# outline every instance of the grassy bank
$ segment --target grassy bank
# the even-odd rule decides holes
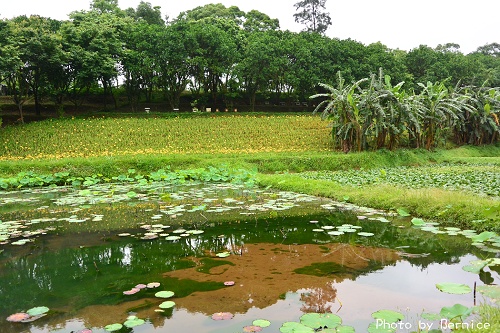
[[[59,172],[67,172],[76,177],[85,177],[99,174],[109,178],[127,173],[128,169],[135,169],[138,173],[145,174],[169,167],[173,170],[226,166],[232,169],[244,169],[258,171],[261,185],[318,195],[344,200],[347,196],[351,202],[376,208],[391,209],[403,207],[416,216],[440,220],[480,230],[499,230],[498,222],[488,219],[486,210],[500,205],[497,199],[456,191],[448,191],[441,188],[409,189],[390,184],[359,186],[341,184],[332,180],[305,179],[296,174],[305,171],[322,171],[386,169],[401,166],[427,166],[445,162],[453,163],[478,164],[478,171],[484,163],[500,166],[500,146],[467,147],[431,152],[424,150],[407,150],[367,152],[344,154],[330,151],[329,129],[319,118],[306,115],[272,115],[197,115],[192,117],[94,118],[51,120],[5,128],[0,131],[0,139],[3,144],[0,148],[0,177],[11,177],[22,171],[32,171],[39,174],[51,174]]]

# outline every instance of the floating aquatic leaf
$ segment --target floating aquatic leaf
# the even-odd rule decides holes
[[[180,238],[182,237],[174,235],[170,235],[170,236],[165,237],[165,240],[170,240],[170,241],[182,239]]]
[[[126,295],[132,295],[137,293],[142,289],[137,288],[133,288],[130,290],[124,291],[123,294]]]
[[[227,320],[232,319],[234,315],[232,313],[228,312],[217,312],[219,313],[215,313],[210,317],[214,320]]]
[[[367,331],[369,333],[392,333],[396,332],[396,328],[393,328],[388,325],[384,325],[378,322],[373,322],[369,324]]]
[[[497,303],[500,299],[500,286],[498,285],[482,285],[484,286],[479,286],[477,287],[477,291],[486,296],[492,299],[493,302]]]
[[[468,285],[455,283],[439,283],[435,285],[440,291],[451,294],[466,294],[471,292],[472,291],[470,287]]]
[[[335,228],[336,227],[332,226],[326,225],[328,226],[322,226],[321,228],[325,230],[330,230]]]
[[[350,326],[338,326],[335,331],[335,333],[355,333],[355,331],[354,327]]]
[[[314,224],[315,224],[319,222],[320,221],[315,220],[311,220],[311,221],[308,222]]]
[[[134,287],[138,289],[143,289],[147,288],[147,285],[143,284],[138,284]]]
[[[40,306],[42,307],[36,307],[32,308],[27,311],[27,314],[31,316],[39,316],[39,315],[47,313],[49,310],[49,308],[44,306]]]
[[[22,322],[30,317],[30,315],[26,313],[17,313],[13,314],[8,317],[7,316],[7,321],[12,322]]]
[[[427,320],[432,321],[440,320],[442,318],[440,314],[432,313],[423,313],[421,316],[422,318]]]
[[[402,313],[390,310],[380,310],[373,313],[372,312],[372,317],[375,319],[380,319],[388,323],[394,323],[400,321],[404,319],[404,315]]]
[[[323,314],[317,313],[308,313],[300,316],[300,322],[304,325],[310,327],[314,329],[323,328],[334,328],[340,325],[342,321],[340,317],[334,314],[328,313]]]
[[[488,240],[491,238],[496,236],[496,233],[492,232],[489,232],[485,231],[471,238],[473,242],[477,243],[479,242],[483,242]]]
[[[280,328],[280,332],[285,333],[314,333],[315,331],[313,328],[306,326],[301,323],[295,322],[284,322]]]
[[[249,326],[245,326],[243,329],[244,332],[258,332],[262,331],[263,328],[259,326],[251,325]]]
[[[263,328],[267,327],[271,325],[271,322],[269,320],[261,319],[257,319],[252,322],[252,325],[257,326],[259,326]]]
[[[427,223],[422,219],[420,218],[413,218],[411,221],[412,224],[416,226],[423,226]]]
[[[160,291],[155,294],[155,297],[164,298],[169,298],[174,296],[174,292],[172,291]]]
[[[440,314],[443,318],[452,319],[459,318],[463,321],[465,319],[472,313],[473,309],[460,304],[456,304],[451,307],[443,307],[440,312]]]
[[[135,316],[129,316],[123,325],[128,328],[131,328],[142,325],[146,322],[142,319],[140,319]]]
[[[398,208],[400,209],[397,209],[397,214],[398,212],[399,216],[403,217],[407,217],[411,215],[409,213],[406,209],[402,208]]]
[[[236,283],[233,281],[227,281],[223,283],[225,284],[223,285],[228,286],[232,286]]]
[[[224,258],[230,256],[230,252],[226,251],[225,252],[217,253],[216,256],[220,258]]]
[[[175,302],[171,301],[166,301],[162,303],[158,306],[162,309],[166,309],[171,308],[175,306]]]
[[[329,231],[328,234],[333,236],[337,236],[342,235],[345,233],[342,231]]]
[[[185,232],[188,234],[196,235],[201,234],[205,232],[202,230],[189,230]]]
[[[105,326],[105,330],[109,332],[113,332],[122,329],[123,325],[119,323],[115,323],[113,324],[112,324]]]
[[[374,236],[374,233],[366,232],[358,232],[357,234],[360,236],[369,237]]]
[[[151,289],[156,288],[160,286],[160,283],[156,282],[152,282],[147,284],[147,288]]]
[[[123,237],[131,236],[131,234],[129,233],[121,233],[119,234],[118,235],[118,236]]]
[[[326,230],[324,229],[312,229],[313,232],[323,232]]]

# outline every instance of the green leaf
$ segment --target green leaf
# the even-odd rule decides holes
[[[132,317],[127,318],[123,325],[128,328],[131,328],[142,325],[146,322],[142,319],[140,319],[134,316],[130,316]]]
[[[301,316],[299,321],[304,325],[315,329],[322,328],[334,328],[340,325],[342,321],[340,317],[334,314],[307,313]]]
[[[257,319],[252,322],[252,325],[257,326],[264,328],[270,326],[271,324],[271,322],[267,320],[263,319]]]
[[[112,332],[120,330],[123,326],[123,325],[119,323],[116,323],[112,324],[105,326],[105,330],[109,332]]]
[[[158,306],[162,309],[166,309],[171,308],[175,306],[175,302],[171,301],[166,301],[162,303]]]
[[[472,291],[470,287],[468,285],[455,283],[439,283],[437,284],[436,285],[437,289],[443,292],[451,294],[466,294],[471,292]]]
[[[426,224],[424,220],[419,218],[413,218],[411,221],[412,224],[416,226],[422,226]]]
[[[404,315],[402,313],[390,310],[380,310],[373,313],[372,312],[372,317],[375,319],[380,319],[387,323],[394,323],[404,319]]]
[[[309,327],[297,322],[285,322],[280,328],[280,332],[285,333],[314,333],[315,331],[313,328]]]
[[[406,217],[410,216],[409,212],[406,209],[402,208],[398,208],[397,211],[398,215],[402,217]]]
[[[155,297],[164,298],[169,298],[174,296],[174,292],[172,291],[160,291],[155,294]]]
[[[498,285],[485,285],[481,286],[478,286],[477,289],[478,292],[492,299],[492,301],[496,303],[500,300],[500,286]]]
[[[48,312],[49,310],[49,308],[44,306],[40,306],[42,307],[37,307],[29,309],[26,313],[30,315],[31,316],[37,316]]]
[[[456,304],[451,307],[443,307],[440,312],[440,315],[444,318],[451,319],[449,320],[454,319],[459,317],[462,321],[466,318],[472,313],[473,309],[460,304]]]

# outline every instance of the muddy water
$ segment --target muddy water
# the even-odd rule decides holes
[[[472,246],[470,240],[462,236],[435,235],[410,227],[406,220],[385,216],[390,222],[375,220],[382,213],[369,210],[354,213],[341,209],[324,209],[330,203],[322,199],[268,191],[246,192],[240,188],[233,189],[224,187],[175,189],[156,187],[138,198],[126,199],[123,195],[115,202],[95,203],[99,198],[69,191],[70,199],[64,194],[54,193],[31,196],[24,193],[20,202],[12,192],[4,196],[2,221],[19,221],[20,227],[13,232],[45,228],[45,233],[27,237],[33,240],[21,246],[9,244],[22,237],[13,237],[8,244],[0,245],[0,332],[76,332],[88,328],[95,332],[105,332],[104,326],[115,322],[123,323],[130,314],[146,320],[145,324],[129,330],[135,332],[240,332],[255,319],[269,319],[272,325],[263,331],[277,333],[285,321],[297,321],[304,312],[334,312],[358,332],[365,332],[373,312],[383,309],[400,311],[414,328],[422,312],[438,312],[443,307],[459,303],[469,306],[474,304],[473,296],[443,294],[434,285],[441,282],[458,282],[471,286],[484,283],[479,276],[462,270],[470,261],[495,255]],[[8,323],[5,317],[36,306],[48,306],[51,310],[48,315],[31,323]],[[163,300],[153,296],[159,290],[174,290],[175,308],[162,313],[155,311]],[[122,294],[138,283],[161,282],[160,287],[128,296]],[[188,230],[203,230],[201,234],[185,235],[176,240],[167,240],[165,234],[173,235],[181,228]],[[163,235],[155,239],[141,239],[155,224],[163,226]],[[235,318],[225,321],[213,321],[211,315],[218,312],[232,312]],[[326,233],[348,225],[354,227],[342,235],[333,236]],[[498,272],[492,269],[489,278],[498,283]],[[228,251],[229,256],[221,258],[215,254]],[[223,284],[228,281],[235,281],[231,287]],[[125,193],[131,189],[124,188],[117,192]],[[362,237],[360,231],[373,235]],[[99,188],[94,193],[106,192]]]

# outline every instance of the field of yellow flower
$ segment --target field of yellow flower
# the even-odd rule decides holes
[[[273,115],[265,116],[243,115],[220,116],[189,118],[107,118],[65,119],[49,120],[5,128],[0,131],[0,160],[39,159],[53,159],[73,157],[87,157],[155,154],[208,154],[275,152],[327,151],[331,149],[329,130],[326,122],[322,122],[319,117],[304,115]]]

